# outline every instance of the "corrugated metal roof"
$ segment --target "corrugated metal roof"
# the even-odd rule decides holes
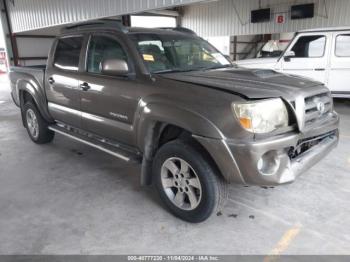
[[[259,9],[259,0],[222,0],[217,2],[202,3],[191,6],[185,7],[182,25],[196,31],[199,35],[204,36],[244,35],[274,33],[289,32],[293,32],[305,29],[328,27],[346,26],[350,26],[350,0],[260,0],[261,8],[270,7],[273,13],[271,22],[254,24],[250,23],[250,14],[251,10]],[[290,20],[289,16],[290,5],[309,3],[315,3],[315,17],[311,19]],[[274,21],[278,14],[285,14],[287,21],[283,24],[279,24]]]
[[[205,0],[97,0],[14,0],[6,0],[13,31],[15,33],[37,29],[63,24],[100,18],[140,12],[148,10],[152,10],[190,4],[198,2],[202,2]]]

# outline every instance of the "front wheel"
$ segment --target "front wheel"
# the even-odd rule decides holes
[[[197,223],[204,221],[217,209],[224,192],[223,184],[221,180],[218,176],[216,170],[206,155],[204,154],[194,146],[180,140],[177,140],[163,145],[156,154],[153,166],[154,179],[156,187],[162,200],[171,212],[176,216],[188,222]]]
[[[32,101],[26,103],[23,107],[23,115],[26,129],[32,141],[38,144],[43,144],[48,143],[52,141],[54,137],[54,132],[48,129],[48,124],[41,115],[36,106]]]

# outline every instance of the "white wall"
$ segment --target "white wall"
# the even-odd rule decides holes
[[[167,27],[176,27],[176,18],[174,17],[151,16],[131,16],[131,26],[134,27],[144,27],[148,28]]]
[[[294,32],[303,29],[339,26],[350,26],[350,0],[344,0],[260,0],[262,8],[270,7],[275,15],[273,15],[271,22],[254,24],[250,23],[250,12],[255,9],[259,9],[259,0],[220,0],[206,3],[198,3],[190,6],[184,7],[184,16],[182,20],[182,25],[195,31],[200,35],[205,37],[210,36],[241,35],[260,34],[290,32]],[[279,13],[289,12],[290,5],[308,3],[316,3],[315,17],[311,19],[289,20],[289,14],[285,14],[287,19],[285,24],[277,24],[274,17]]]
[[[18,53],[19,57],[48,57],[48,54],[53,43],[54,39],[48,38],[22,38],[18,37],[17,40]],[[21,66],[41,65],[46,64],[46,60],[20,60],[19,62]]]
[[[50,49],[52,45],[54,39],[40,38],[41,39],[35,38],[17,38],[17,45],[19,54],[19,57],[47,57]]]
[[[221,36],[217,37],[213,36],[215,37],[206,37],[205,40],[206,40],[211,44],[223,54],[226,55],[230,55],[230,43],[231,41],[229,36]]]

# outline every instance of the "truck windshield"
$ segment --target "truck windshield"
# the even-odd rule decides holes
[[[185,72],[186,71],[204,70],[224,68],[233,66],[229,60],[216,49],[207,42],[198,37],[175,34],[134,34],[132,37],[144,62],[151,73]]]

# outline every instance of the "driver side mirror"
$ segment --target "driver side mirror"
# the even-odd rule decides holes
[[[293,51],[289,51],[284,54],[284,59],[286,62],[290,62],[292,57],[295,57],[295,52]]]
[[[101,73],[106,75],[115,76],[124,76],[128,75],[129,71],[129,69],[128,65],[126,61],[121,59],[105,59],[107,60],[103,60],[100,65]]]

